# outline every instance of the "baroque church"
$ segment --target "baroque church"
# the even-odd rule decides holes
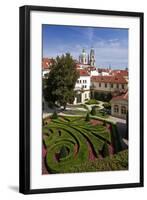
[[[95,66],[95,55],[94,48],[91,48],[90,53],[91,54],[87,54],[85,49],[83,49],[81,55],[79,57],[79,63],[82,64],[86,65]]]

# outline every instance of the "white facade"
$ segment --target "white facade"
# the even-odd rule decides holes
[[[96,70],[92,70],[91,72],[90,70],[90,76],[98,76],[99,74],[100,73]]]
[[[110,76],[109,72],[101,72],[101,75],[104,76]]]
[[[90,76],[80,76],[76,83],[75,87],[75,91],[77,91],[77,96],[75,97],[74,104],[80,103],[84,103],[86,99],[87,100],[90,99],[90,84],[91,84],[90,80]]]
[[[42,71],[42,74],[43,78],[46,78],[46,75],[49,74],[50,70],[48,69],[46,69]]]

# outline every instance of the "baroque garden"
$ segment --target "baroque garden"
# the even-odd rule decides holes
[[[93,48],[88,59],[84,49],[78,61],[74,60],[70,54],[63,55],[54,59],[43,59],[43,103],[42,142],[42,174],[62,173],[87,172],[121,170],[128,170],[128,130],[127,126],[128,122],[127,106],[128,102],[127,98],[128,94],[127,83],[126,72],[117,72],[110,69],[98,71],[95,65],[94,51]],[[104,89],[100,88],[104,83]]]

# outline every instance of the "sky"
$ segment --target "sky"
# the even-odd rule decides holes
[[[83,48],[85,48],[87,54],[90,53],[90,49],[93,47],[95,51],[96,66],[104,68],[111,66],[111,68],[118,69],[123,69],[128,67],[128,29],[111,28],[93,27],[66,26],[64,25],[42,25],[42,45],[43,57],[51,57],[55,58],[58,54],[60,56],[68,52],[72,55],[74,59],[78,59],[81,53]]]

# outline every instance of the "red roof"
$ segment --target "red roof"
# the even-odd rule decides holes
[[[127,82],[123,76],[92,76],[91,79],[92,82],[109,83],[118,83],[123,84],[127,83]]]
[[[90,76],[88,72],[86,71],[88,70],[82,69],[78,69],[79,75],[82,76]]]
[[[128,70],[113,70],[111,74],[115,75],[128,76]]]
[[[128,100],[128,90],[126,93],[119,96],[116,96],[111,99],[111,101],[114,100]]]
[[[49,69],[50,67],[53,63],[53,59],[45,58],[43,58],[42,61],[42,68],[45,69]]]

